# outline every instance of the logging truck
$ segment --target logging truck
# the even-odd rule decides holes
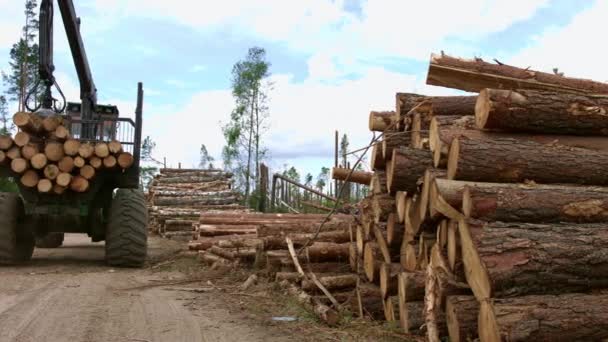
[[[97,94],[80,33],[80,21],[71,0],[57,0],[80,84],[81,103],[67,103],[53,75],[53,0],[43,0],[40,7],[39,58],[39,81],[29,92],[25,101],[28,112],[18,112],[12,119],[20,131],[13,137],[0,137],[0,176],[12,178],[18,186],[19,193],[0,193],[0,264],[10,264],[28,261],[32,257],[34,248],[55,248],[62,245],[65,233],[87,233],[94,242],[105,241],[106,263],[115,266],[139,267],[144,264],[147,253],[147,213],[144,195],[139,189],[139,171],[143,102],[143,85],[138,83],[137,102],[134,120],[120,117],[117,107],[97,105]],[[50,92],[54,86],[63,100],[56,100]]]

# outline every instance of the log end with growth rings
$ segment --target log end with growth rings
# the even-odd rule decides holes
[[[451,144],[449,151],[447,171],[447,178],[451,180],[455,179],[457,173],[458,165],[458,161],[460,153],[460,143],[458,138],[454,138]]]

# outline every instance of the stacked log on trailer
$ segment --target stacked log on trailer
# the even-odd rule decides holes
[[[93,180],[102,173],[109,173],[122,172],[134,165],[134,159],[132,154],[123,150],[122,144],[118,141],[98,142],[94,144],[71,138],[68,121],[62,115],[54,115],[42,117],[35,113],[19,112],[13,116],[13,123],[18,127],[18,132],[13,136],[0,136],[0,163],[10,169],[10,174],[24,187],[34,189],[43,194],[62,195],[68,192],[84,193],[88,191]]]
[[[397,107],[391,123],[370,117],[370,128],[384,132],[382,140],[373,146],[371,162],[374,172],[371,183],[372,195],[361,203],[360,225],[356,227],[356,247],[352,266],[370,286],[376,286],[381,297],[366,302],[373,308],[382,300],[386,320],[397,320],[406,333],[424,333],[429,341],[436,341],[449,336],[450,341],[479,340],[483,341],[572,340],[600,340],[608,337],[608,319],[604,307],[608,285],[605,243],[608,238],[608,190],[607,186],[608,129],[608,85],[475,60],[467,61],[442,55],[432,57],[427,83],[480,93],[473,96],[431,97],[414,94],[397,94]]]
[[[221,170],[185,169],[165,169],[160,170],[159,174],[155,176],[149,188],[148,199],[152,230],[164,237],[178,240],[189,241],[196,235],[194,231],[195,226],[202,212],[225,212],[236,214],[249,211],[239,204],[238,193],[232,190],[232,175]]]

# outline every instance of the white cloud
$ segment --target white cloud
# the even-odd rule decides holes
[[[597,1],[594,6],[576,15],[569,24],[561,28],[553,27],[535,39],[533,45],[525,49],[512,58],[510,63],[521,66],[530,66],[534,69],[550,72],[555,66],[567,76],[592,79],[603,82],[608,82],[608,70],[605,65],[605,61],[608,60],[608,49],[601,39],[602,33],[608,31],[608,22],[605,17],[608,12],[608,1]]]

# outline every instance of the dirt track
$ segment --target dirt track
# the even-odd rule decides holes
[[[149,285],[184,278],[180,272],[147,268],[139,270],[109,268],[103,264],[104,243],[91,243],[85,235],[67,235],[65,246],[58,249],[36,249],[33,261],[26,266],[0,268],[0,341],[137,341],[141,342],[170,341],[291,341],[300,339],[283,335],[275,329],[253,324],[228,311],[220,296],[206,296],[203,304],[192,300],[195,294]],[[168,257],[180,249],[169,241],[151,238],[149,253],[153,261]]]

